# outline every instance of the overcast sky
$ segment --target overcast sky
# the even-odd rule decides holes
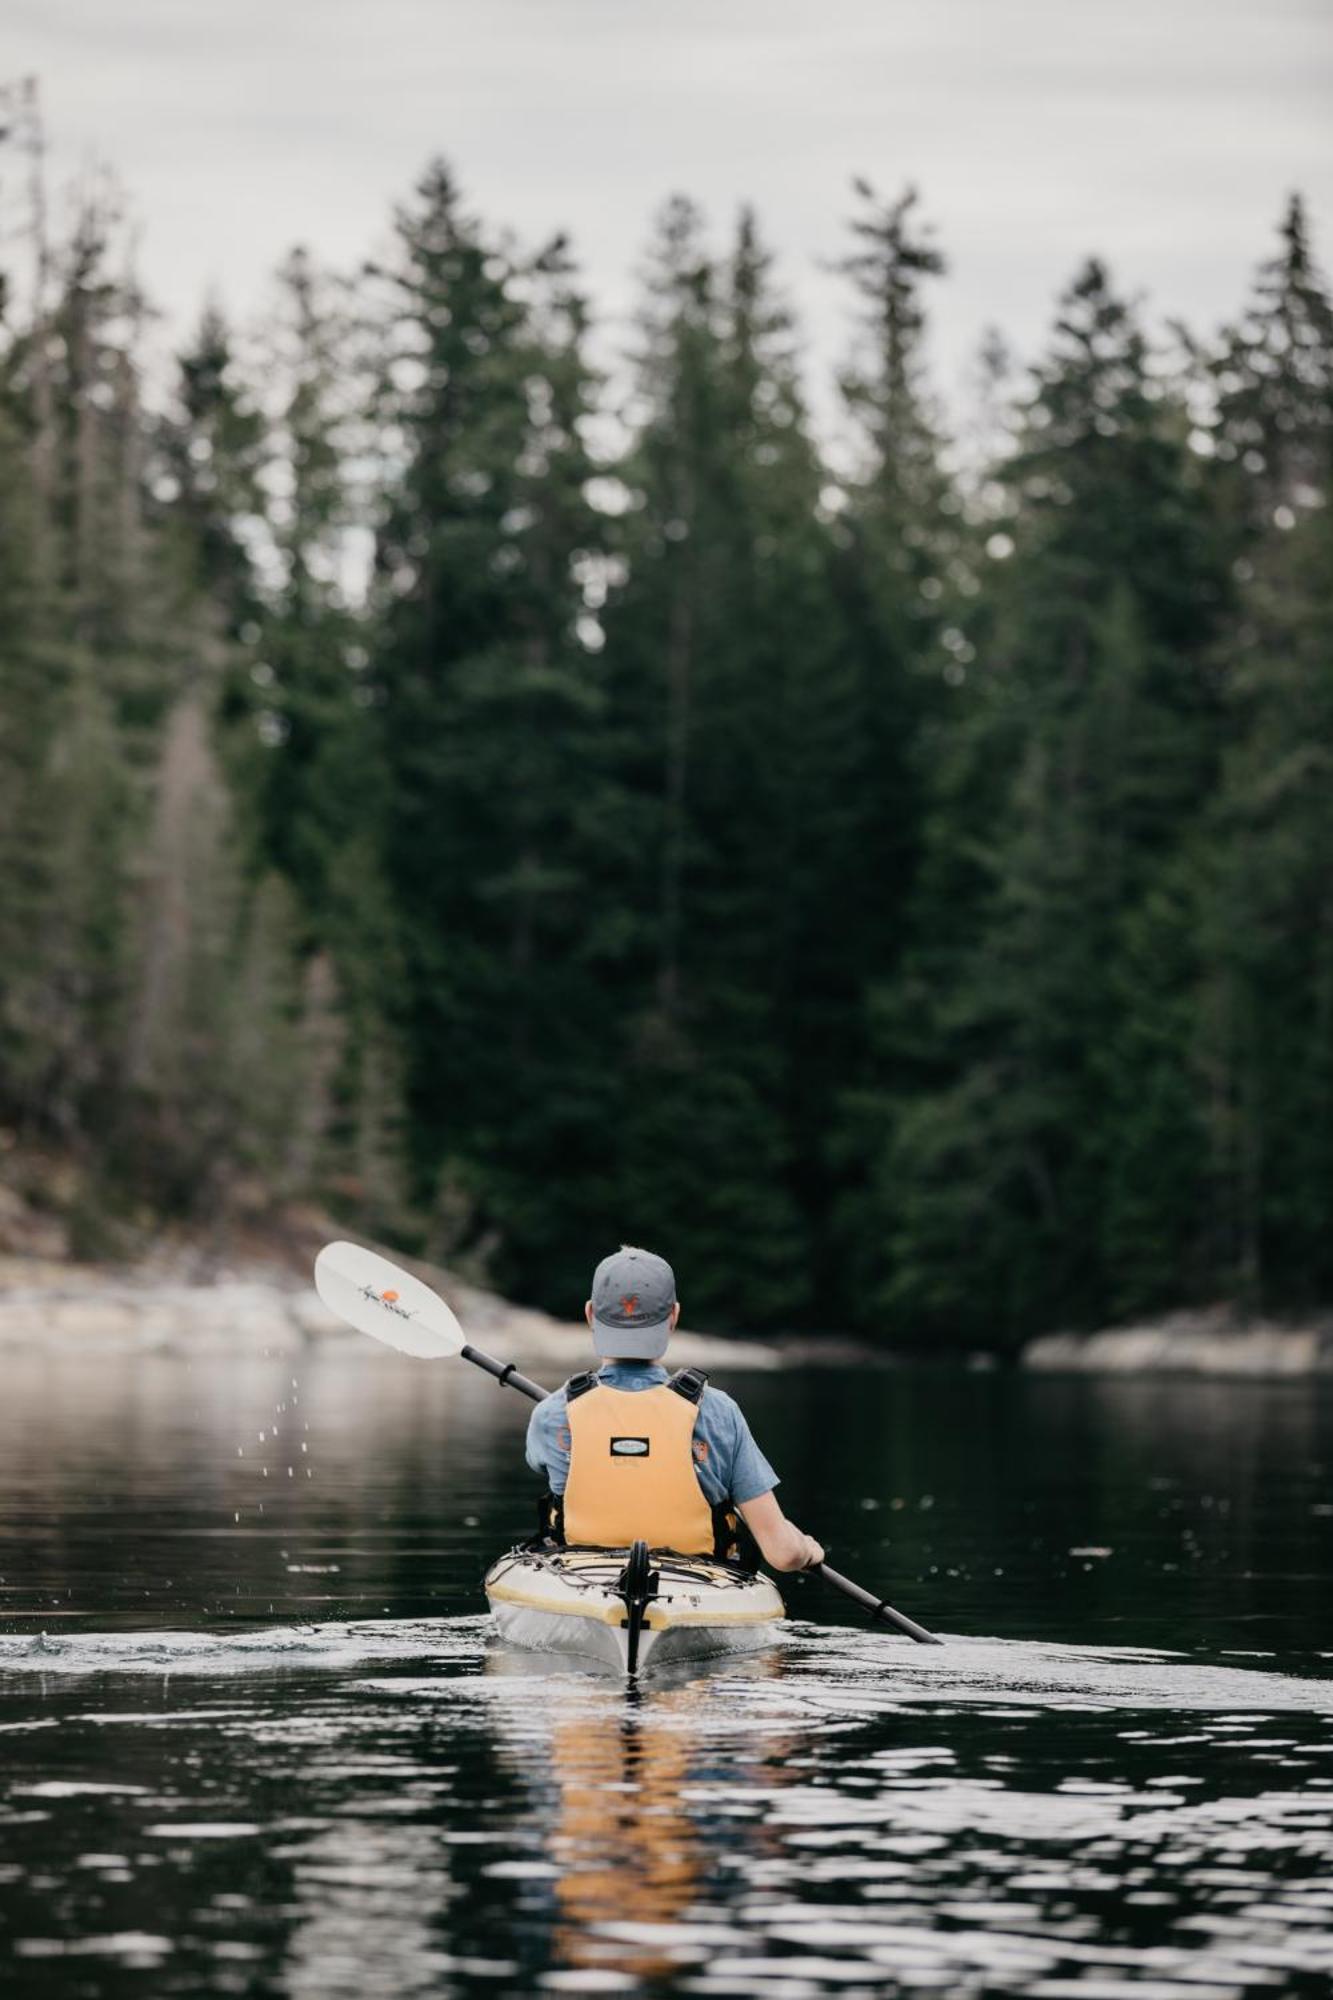
[[[622,338],[649,220],[669,192],[689,191],[723,227],[744,199],[755,201],[807,330],[814,372],[828,371],[844,346],[842,285],[820,266],[838,252],[851,174],[866,174],[888,193],[917,180],[953,268],[933,307],[934,348],[940,385],[956,394],[983,327],[997,322],[1025,352],[1038,343],[1056,292],[1088,251],[1108,256],[1121,283],[1204,329],[1234,309],[1291,188],[1309,194],[1322,251],[1333,251],[1333,4],[1325,0],[482,0],[5,0],[0,29],[0,80],[40,76],[57,180],[98,159],[116,168],[142,226],[141,273],[176,325],[192,317],[210,287],[241,318],[261,307],[267,274],[294,242],[350,265],[382,238],[387,214],[435,151],[448,155],[480,211],[529,238],[569,227],[612,346]]]

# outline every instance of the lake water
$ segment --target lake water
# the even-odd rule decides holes
[[[780,1650],[633,1692],[573,1666],[505,1653],[488,1641],[479,1581],[487,1560],[529,1527],[533,1493],[520,1451],[527,1406],[458,1363],[419,1364],[352,1340],[293,1361],[0,1359],[0,1993],[9,1996],[300,1996],[607,1993],[804,1997],[926,1992],[1086,2000],[1199,2000],[1333,1991],[1333,1399],[1311,1385],[1076,1381],[914,1370],[733,1379],[798,1520],[822,1534],[837,1565],[949,1637],[936,1651],[876,1631],[811,1581],[790,1588],[791,1637]]]

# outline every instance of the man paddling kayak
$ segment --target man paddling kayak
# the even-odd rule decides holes
[[[695,1555],[729,1554],[729,1510],[738,1510],[770,1566],[783,1572],[807,1568],[823,1561],[823,1547],[786,1518],[775,1496],[778,1477],[758,1447],[737,1404],[692,1368],[670,1375],[660,1362],[679,1317],[674,1274],[665,1260],[639,1247],[625,1246],[599,1263],[585,1310],[600,1368],[575,1377],[535,1407],[527,1431],[527,1463],[549,1482],[549,1524],[557,1537],[572,1545],[628,1547],[636,1541]]]
[[[599,1620],[616,1634],[614,1663],[634,1672],[630,1641],[643,1638],[654,1581],[658,1584],[654,1632],[676,1634],[675,1656],[722,1643],[745,1651],[745,1638],[766,1645],[766,1630],[783,1615],[781,1601],[769,1581],[697,1554],[686,1554],[670,1565],[675,1581],[652,1569],[645,1537],[631,1528],[627,1563],[609,1579],[610,1589],[597,1597],[595,1579],[586,1571],[616,1551],[618,1540],[544,1553],[529,1544],[493,1565],[486,1578],[487,1593],[499,1622],[513,1613],[521,1625],[529,1610],[547,1637],[533,1642],[530,1630],[508,1629],[520,1642],[553,1644],[550,1627],[569,1625],[549,1593],[562,1590],[564,1609],[580,1627]],[[468,1342],[451,1308],[423,1281],[362,1246],[342,1241],[324,1245],[315,1262],[315,1283],[321,1300],[340,1319],[403,1353],[431,1361],[459,1355],[499,1383],[541,1405],[555,1401],[511,1362],[502,1362]],[[741,1506],[774,1564],[809,1564],[827,1585],[922,1645],[942,1643],[924,1627],[822,1561],[809,1562],[819,1545],[786,1522],[771,1495],[775,1476],[764,1462],[770,1484]],[[606,1433],[607,1452],[623,1465],[651,1457],[651,1430]],[[675,1492],[692,1508],[703,1493],[695,1467],[693,1426],[690,1451],[665,1454],[676,1469]],[[573,1429],[569,1416],[570,1383],[564,1392],[566,1437],[553,1440],[554,1478],[565,1480],[561,1508],[567,1502]],[[521,1568],[542,1578],[549,1587],[545,1596],[510,1590],[499,1573]],[[652,1381],[639,1392],[632,1414],[655,1409],[646,1399],[672,1387]],[[667,1337],[677,1317],[674,1280],[666,1269]],[[622,1316],[627,1324],[637,1319],[643,1301],[625,1293]],[[734,1465],[719,1491],[735,1493],[745,1485]],[[696,1380],[699,1393],[686,1399],[703,1407],[703,1381],[696,1371],[681,1371]],[[647,1356],[628,1359],[655,1361],[666,1344],[659,1331],[660,1344]],[[717,1587],[725,1587],[728,1608],[724,1613],[714,1597]],[[694,1491],[680,1475],[682,1461],[694,1480]],[[546,1459],[537,1454],[533,1469],[548,1470]],[[586,1460],[590,1467],[598,1456],[594,1443]],[[592,1377],[588,1394],[599,1386]]]

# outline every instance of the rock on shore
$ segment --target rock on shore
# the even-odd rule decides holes
[[[149,1352],[281,1352],[297,1350],[314,1341],[363,1339],[328,1313],[311,1286],[292,1272],[268,1263],[203,1273],[189,1260],[160,1259],[129,1266],[95,1266],[29,1256],[0,1256],[0,1350],[20,1346],[100,1356]],[[426,1265],[413,1267],[447,1299],[475,1344],[528,1367],[543,1364],[566,1375],[588,1363],[587,1329],[514,1304]],[[672,1358],[678,1365],[771,1370],[783,1359],[774,1346],[682,1332],[672,1339]]]
[[[1166,1373],[1228,1377],[1295,1377],[1333,1373],[1333,1317],[1298,1325],[1241,1319],[1233,1309],[1221,1306],[1203,1310],[1178,1312],[1153,1321],[1084,1334],[1064,1333],[1037,1337],[1022,1350],[1022,1366],[1038,1372],[1078,1372],[1129,1374]]]

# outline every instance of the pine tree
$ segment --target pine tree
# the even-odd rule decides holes
[[[1280,510],[1293,514],[1318,505],[1328,490],[1333,449],[1333,304],[1313,256],[1304,204],[1294,195],[1282,219],[1280,252],[1260,269],[1248,309],[1237,326],[1226,331],[1210,361],[1211,385],[1217,402],[1212,441],[1219,464],[1231,474],[1226,483],[1234,511],[1245,525],[1262,531],[1272,526]]]
[[[116,216],[104,189],[79,202],[69,242],[43,263],[44,286],[30,321],[6,325],[0,362],[0,503],[5,515],[0,562],[0,779],[0,858],[7,884],[0,927],[0,1016],[5,1028],[0,1092],[21,1126],[83,1150],[88,1133],[107,1121],[119,1075],[117,1056],[126,974],[123,928],[137,803],[132,780],[144,691],[157,671],[145,654],[138,488],[140,411],[129,343],[139,319],[134,287],[111,274]]]
[[[967,595],[974,583],[960,506],[946,467],[946,444],[925,371],[926,287],[947,265],[920,216],[914,188],[886,205],[866,181],[857,180],[852,248],[840,263],[858,307],[858,352],[839,378],[856,454],[835,524],[840,645],[854,678],[860,756],[848,779],[856,815],[851,879],[860,905],[848,914],[859,1000],[858,1018],[843,1027],[844,1059],[834,1098],[831,1138],[840,1316],[869,1318],[883,1273],[884,1194],[876,1167],[886,1109],[923,1059],[924,1016],[933,997],[920,991],[927,942],[954,906],[957,882],[943,883],[938,827],[933,851],[923,840],[932,757],[952,754],[946,724],[956,704],[944,698],[973,651]],[[975,773],[969,772],[958,796],[969,805],[976,800]]]
[[[679,200],[668,207],[654,253],[638,380],[641,427],[622,474],[636,501],[623,520],[624,585],[613,594],[606,624],[616,712],[630,720],[621,770],[630,785],[637,826],[620,900],[653,921],[638,933],[639,986],[627,978],[623,1003],[632,1026],[623,1185],[634,1222],[666,1233],[690,1270],[692,1308],[744,1324],[791,1318],[807,1300],[810,1234],[824,1198],[820,1100],[849,1003],[839,908],[846,909],[854,823],[845,810],[856,748],[847,687],[831,647],[830,542],[817,514],[822,478],[797,377],[794,334],[751,215],[744,215],[725,265],[706,255],[697,212]],[[736,1300],[721,1247],[727,1229],[745,1245],[750,1278],[745,1301]],[[688,1192],[707,1185],[707,1215]]]
[[[860,463],[854,484],[864,516],[878,523],[888,577],[919,585],[934,574],[950,508],[949,488],[942,469],[940,425],[925,382],[923,351],[927,321],[922,281],[945,274],[946,261],[916,217],[919,193],[910,186],[896,202],[884,204],[867,181],[853,184],[861,206],[849,225],[855,243],[838,267],[850,281],[860,308],[860,352],[840,377],[841,392],[860,433]],[[893,608],[908,619],[923,612],[909,594],[899,591]]]
[[[582,358],[585,318],[561,243],[523,260],[492,242],[466,211],[447,169],[437,164],[399,218],[398,261],[383,276],[390,290],[392,339],[384,374],[380,416],[400,443],[377,542],[376,594],[380,617],[374,676],[381,764],[388,781],[386,868],[402,924],[414,1128],[422,1178],[459,1149],[483,1162],[493,1216],[506,1230],[511,1282],[531,1282],[522,1220],[510,1211],[513,1185],[545,1186],[569,1170],[568,1111],[588,1060],[578,1038],[597,1010],[578,936],[586,911],[580,858],[590,806],[589,746],[602,695],[581,578],[600,533],[582,491],[592,469],[583,435],[592,385]],[[577,1123],[593,1116],[579,1097]]]
[[[192,340],[179,357],[179,376],[174,406],[160,426],[156,442],[154,487],[163,511],[160,516],[180,549],[187,592],[204,594],[214,609],[221,637],[232,640],[254,629],[260,605],[254,534],[266,513],[261,477],[268,446],[264,416],[237,366],[232,333],[219,306],[207,306]]]
[[[125,931],[128,894],[126,836],[129,807],[122,748],[109,704],[86,667],[62,689],[45,756],[28,774],[10,826],[25,866],[16,883],[23,926],[4,979],[6,1093],[20,1121],[36,1134],[47,1132],[81,1151],[85,1134],[106,1122],[119,1080],[116,1050],[126,999]]]
[[[876,882],[879,904],[865,970],[889,973],[895,962],[918,852],[917,740],[928,719],[948,655],[941,642],[946,630],[956,646],[966,644],[957,626],[960,592],[970,585],[959,502],[946,471],[943,432],[924,376],[925,284],[946,271],[944,258],[917,217],[918,195],[911,187],[894,203],[882,204],[868,182],[855,183],[861,210],[852,220],[853,247],[839,267],[850,282],[860,310],[860,345],[855,361],[842,374],[840,387],[854,430],[856,460],[841,521],[843,549],[839,583],[848,643],[859,662],[867,774],[866,811],[861,843],[863,865]]]
[[[335,1127],[338,1115],[338,1086],[345,1059],[347,1027],[336,968],[331,952],[320,950],[307,955],[302,967],[299,1013],[294,1033],[296,1089],[289,1123],[280,1154],[282,1183],[288,1190],[307,1194],[333,1189],[336,1169]]]
[[[45,910],[45,869],[42,851],[40,799],[43,773],[50,757],[61,683],[49,640],[49,607],[39,586],[38,531],[30,457],[23,431],[24,400],[14,374],[13,345],[5,351],[0,404],[0,872],[7,887],[0,899],[0,1086],[7,1117],[18,1116],[20,1102],[34,1104],[34,1091],[20,1076],[36,1059],[19,1021],[30,1009],[19,997],[32,971],[32,944]]]
[[[244,1176],[250,1198],[262,1203],[269,1192],[308,1192],[318,1165],[317,1156],[303,1163],[310,1178],[284,1186],[284,1168],[292,1165],[291,1137],[302,1115],[304,1094],[321,1079],[307,1076],[301,1025],[302,915],[289,883],[272,871],[261,877],[249,894],[227,964],[225,1008],[218,1023],[219,1056],[225,1087],[227,1124],[226,1149],[237,1177]]]
[[[999,760],[1003,782],[986,790],[993,819],[963,837],[977,859],[969,930],[942,959],[924,960],[937,983],[917,1082],[895,1104],[877,1170],[878,1198],[891,1221],[880,1298],[904,1330],[1011,1338],[1062,1320],[1089,1321],[1129,1294],[1159,1297],[1169,1287],[1181,1244],[1161,1234],[1153,1268],[1120,1285],[1118,1228],[1129,1228],[1127,1204],[1107,1208],[1107,1188],[1123,1181],[1125,1150],[1142,1145],[1140,1114],[1183,1051],[1126,1033],[1122,1008],[1138,1002],[1124,975],[1127,930],[1153,894],[1214,781],[1221,734],[1207,655],[1226,595],[1222,559],[1181,413],[1158,389],[1141,329],[1093,263],[1065,297],[1052,356],[1038,371],[1018,448],[1003,472],[1015,492],[1014,553],[1004,562],[993,634],[959,727],[963,764]],[[935,811],[930,836],[946,858],[961,848],[948,816]]]
[[[170,1207],[187,1212],[199,1199],[217,1195],[229,1171],[227,1041],[230,977],[241,909],[240,873],[233,840],[231,805],[214,751],[209,703],[204,687],[197,683],[181,697],[169,717],[155,784],[152,822],[136,885],[135,990],[127,1027],[124,1065],[128,1088],[123,1139],[126,1176]]]
[[[232,694],[232,715],[243,722],[244,755],[238,756],[238,781],[255,798],[256,836],[267,859],[291,880],[306,911],[321,920],[339,894],[339,855],[349,840],[381,835],[384,785],[364,754],[372,735],[366,622],[351,602],[353,538],[361,526],[349,459],[359,444],[354,316],[338,285],[297,250],[279,272],[279,309],[269,335],[280,406],[270,433],[268,517],[274,546],[275,576],[257,616],[253,655]]]
[[[1219,393],[1214,428],[1223,504],[1237,537],[1240,602],[1218,655],[1227,702],[1228,752],[1216,799],[1200,830],[1199,1061],[1215,1198],[1212,1254],[1219,1287],[1251,1305],[1307,1304],[1328,1298],[1333,1281],[1324,1198],[1333,1164],[1333,836],[1328,749],[1333,721],[1333,680],[1326,645],[1333,609],[1329,506],[1333,484],[1333,304],[1311,253],[1302,205],[1293,200],[1283,223],[1281,253],[1263,267],[1241,329],[1225,336],[1212,373]]]

